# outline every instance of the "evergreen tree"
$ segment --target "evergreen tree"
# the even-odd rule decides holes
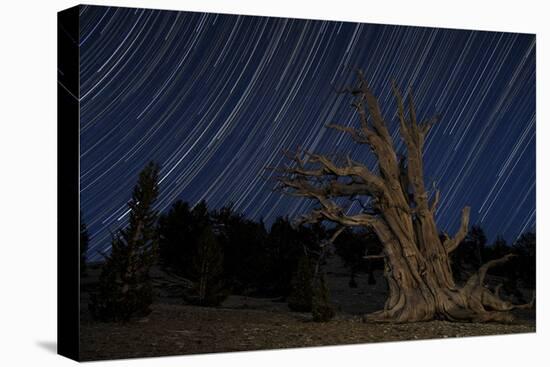
[[[159,217],[158,232],[159,230],[159,257],[160,263],[165,270],[173,271],[179,275],[187,275],[186,271],[190,268],[192,255],[195,250],[194,243],[195,242],[193,230],[194,225],[192,213],[188,203],[178,200],[173,204],[168,213],[164,214]]]
[[[515,298],[515,301],[522,303],[526,303],[527,301],[519,288],[520,272],[518,267],[529,266],[533,266],[534,271],[534,261],[525,263],[525,257],[518,256],[522,251],[521,246],[510,246],[502,236],[497,236],[495,242],[487,249],[489,259],[497,259],[505,255],[510,254],[516,255],[510,259],[512,260],[491,269],[490,274],[503,278],[501,289],[501,293],[506,294],[510,300],[510,297]]]
[[[279,217],[275,220],[267,237],[265,247],[267,252],[266,277],[266,283],[270,284],[273,295],[279,295],[287,298],[292,289],[292,280],[296,273],[299,262],[304,253],[304,247],[308,254],[318,253],[320,248],[319,236],[324,234],[320,232],[316,232],[319,228],[314,229],[310,227],[302,226],[295,228],[291,225],[290,221],[286,218]]]
[[[156,259],[156,253],[158,244],[156,227],[157,213],[152,207],[158,195],[158,178],[159,166],[151,161],[141,172],[137,183],[133,190],[132,198],[128,204],[130,210],[128,226],[113,235],[111,253],[107,255],[100,277],[98,293],[92,294],[90,305],[91,316],[104,321],[127,321],[133,316],[143,316],[149,314],[152,301],[152,287],[149,276],[149,269]]]
[[[234,211],[230,205],[212,213],[213,224],[215,228],[218,240],[224,251],[224,269],[225,279],[231,283],[233,292],[240,294],[249,294],[252,292],[263,294],[266,290],[266,274],[268,258],[268,252],[266,246],[266,240],[267,234],[262,222],[258,223],[247,219],[241,214]]]
[[[193,259],[191,277],[194,284],[192,291],[193,293],[189,299],[192,302],[204,306],[217,306],[228,296],[228,292],[222,280],[223,268],[223,252],[211,228],[206,225],[203,229],[198,241],[197,251]]]
[[[168,213],[161,215],[158,222],[160,263],[165,270],[172,271],[181,276],[190,278],[193,258],[198,248],[198,242],[204,230],[204,228],[211,225],[211,220],[206,203],[202,201],[198,203],[191,209],[188,203],[178,200],[173,204]]]
[[[313,284],[313,289],[312,300],[311,304],[313,320],[317,322],[326,322],[331,320],[335,316],[335,312],[334,308],[331,303],[330,298],[330,292],[323,273],[319,273],[315,278]]]
[[[515,277],[521,280],[523,286],[531,289],[535,289],[536,281],[536,237],[535,232],[528,232],[521,235],[516,241],[513,246],[513,253],[517,255],[517,258],[513,260],[513,262]]]
[[[313,295],[312,284],[313,271],[311,262],[307,255],[303,254],[300,258],[295,274],[291,282],[291,292],[288,298],[288,305],[291,310],[299,312],[310,312],[312,309],[312,299]]]
[[[86,225],[82,219],[82,212],[80,215],[81,220],[80,229],[80,276],[87,276],[87,270],[86,255],[89,245],[89,236]]]
[[[497,236],[497,237],[490,250],[489,251],[489,258],[494,259],[496,259],[501,257],[511,252],[511,248],[508,245],[505,239],[501,236]]]
[[[375,268],[374,260],[365,261],[364,254],[379,254],[382,250],[382,245],[376,234],[370,229],[359,231],[355,231],[347,229],[338,236],[334,243],[336,249],[336,253],[343,261],[345,266],[350,269],[350,279],[348,284],[352,288],[356,288],[357,284],[355,278],[356,274],[361,271],[368,272],[369,276],[368,280],[368,284],[376,284],[373,272]]]
[[[451,262],[453,273],[457,279],[465,279],[478,269],[486,260],[484,259],[488,257],[488,252],[486,247],[487,239],[483,229],[478,225],[471,226],[471,228],[465,238],[451,255]]]

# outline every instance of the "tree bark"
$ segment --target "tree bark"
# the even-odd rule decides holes
[[[412,322],[436,319],[475,321],[510,321],[512,317],[509,311],[515,308],[533,307],[533,301],[525,305],[513,305],[500,299],[497,291],[490,291],[484,284],[485,276],[488,269],[509,259],[510,255],[485,264],[460,288],[455,285],[448,255],[462,242],[468,230],[470,208],[466,206],[462,212],[461,224],[455,236],[441,239],[434,217],[441,193],[434,188],[430,193],[425,188],[423,169],[423,148],[425,139],[437,117],[423,122],[418,122],[411,92],[408,93],[408,112],[396,84],[391,84],[396,100],[400,135],[406,147],[407,155],[398,159],[391,135],[383,118],[378,103],[362,72],[358,71],[358,85],[343,91],[352,94],[354,107],[359,117],[360,129],[335,124],[327,126],[349,135],[356,143],[369,145],[378,162],[378,172],[373,172],[366,166],[347,157],[344,165],[326,156],[298,150],[294,153],[284,152],[291,162],[286,166],[272,169],[278,172],[278,188],[286,194],[313,199],[318,203],[318,208],[298,220],[309,224],[321,221],[330,221],[344,227],[355,226],[373,228],[383,245],[383,256],[385,260],[385,271],[389,292],[384,309],[367,316],[367,320],[399,322]],[[360,197],[370,198],[370,207],[355,215],[349,215],[335,200],[341,198],[355,200]]]

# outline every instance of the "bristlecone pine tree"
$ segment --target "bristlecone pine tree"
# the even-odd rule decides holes
[[[223,273],[223,251],[214,234],[210,226],[205,226],[202,231],[198,240],[197,251],[192,261],[192,266],[191,277],[194,283],[193,290],[193,295],[188,299],[193,303],[203,306],[218,306],[228,295],[228,291],[221,278]]]
[[[90,311],[94,318],[105,321],[127,321],[136,316],[144,316],[150,313],[150,306],[152,302],[152,288],[149,276],[150,267],[156,259],[157,243],[156,225],[157,217],[157,211],[153,210],[153,205],[158,195],[158,176],[159,168],[157,164],[150,162],[141,173],[137,183],[133,190],[132,198],[128,205],[130,210],[128,227],[119,231],[113,236],[111,252],[106,258],[100,277],[98,293],[91,294]]]
[[[488,289],[483,282],[489,268],[507,261],[511,255],[487,262],[460,287],[455,284],[450,266],[449,255],[463,240],[468,230],[470,207],[463,208],[460,228],[452,238],[445,234],[441,240],[434,218],[440,196],[439,190],[429,193],[425,188],[422,157],[425,138],[438,118],[418,122],[411,92],[408,93],[408,107],[406,112],[402,96],[396,85],[392,84],[396,101],[400,135],[406,147],[406,154],[398,159],[393,140],[379,106],[378,100],[369,86],[362,72],[358,70],[357,86],[343,90],[351,95],[360,121],[359,128],[333,124],[327,126],[347,134],[357,143],[368,145],[377,159],[378,167],[376,172],[348,157],[343,163],[328,156],[306,152],[284,152],[291,162],[284,167],[274,168],[278,175],[278,187],[287,194],[314,199],[318,204],[318,208],[302,218],[302,222],[313,223],[326,220],[347,227],[351,226],[370,227],[375,231],[383,245],[383,253],[376,256],[385,258],[385,271],[389,292],[384,309],[368,315],[365,319],[374,321],[411,322],[436,319],[479,321],[511,321],[512,317],[509,311],[518,308],[532,307],[534,299],[529,304],[515,305],[501,299],[497,291]],[[339,198],[359,199],[370,198],[370,207],[355,215],[349,215],[337,202]]]

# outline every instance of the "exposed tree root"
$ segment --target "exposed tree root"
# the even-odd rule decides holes
[[[398,296],[394,294],[388,298],[385,309],[365,316],[364,320],[370,322],[390,322],[394,323],[426,321],[436,319],[441,319],[451,321],[476,322],[495,322],[508,323],[513,322],[514,318],[510,311],[517,309],[529,309],[535,306],[535,294],[529,302],[524,304],[513,304],[500,298],[499,292],[502,285],[500,284],[492,291],[484,285],[487,272],[490,268],[505,262],[514,256],[512,253],[501,258],[487,262],[473,275],[469,279],[461,289],[440,289],[433,292],[434,298],[426,300],[415,296],[411,296],[412,292],[407,296],[403,290],[391,286],[393,280],[390,275],[390,292],[398,292]]]

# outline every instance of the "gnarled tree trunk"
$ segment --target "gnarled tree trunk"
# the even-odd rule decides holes
[[[357,144],[368,144],[378,161],[378,172],[371,171],[367,166],[347,157],[344,164],[328,157],[308,152],[284,152],[291,162],[286,166],[273,169],[281,174],[277,178],[281,190],[287,194],[314,199],[319,203],[319,207],[299,220],[306,222],[331,221],[343,227],[360,226],[373,228],[383,245],[383,253],[376,256],[385,258],[385,274],[389,288],[389,294],[384,309],[367,316],[368,320],[400,322],[410,322],[437,319],[479,321],[511,321],[510,309],[532,307],[533,301],[526,305],[513,305],[500,299],[497,290],[491,291],[484,284],[486,272],[491,267],[507,260],[510,256],[484,264],[460,289],[455,285],[448,256],[466,236],[469,220],[469,207],[463,208],[461,225],[455,236],[441,239],[434,218],[440,195],[438,190],[428,193],[424,185],[422,156],[424,141],[431,127],[438,119],[434,118],[418,123],[411,93],[408,94],[408,109],[406,113],[401,94],[394,83],[393,90],[396,99],[400,134],[406,146],[407,155],[398,159],[391,136],[382,115],[376,98],[369,87],[361,71],[358,71],[358,86],[344,90],[354,97],[353,105],[359,115],[360,129],[339,125],[327,126],[348,134]],[[368,197],[370,206],[355,215],[346,215],[343,207],[337,204],[336,199],[343,198],[358,200],[362,197]]]

